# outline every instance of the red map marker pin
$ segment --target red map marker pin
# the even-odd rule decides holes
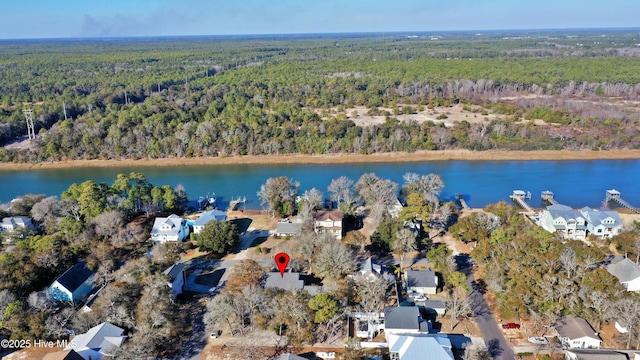
[[[281,277],[283,277],[287,266],[290,259],[289,255],[285,253],[279,253],[275,255],[275,261],[278,268],[281,274]]]

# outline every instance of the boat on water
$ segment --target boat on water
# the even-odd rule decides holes
[[[215,208],[217,204],[216,200],[215,193],[212,194],[214,195],[208,194],[205,196],[200,196],[197,201],[198,206],[198,210],[202,210],[206,208],[206,207],[210,207]]]

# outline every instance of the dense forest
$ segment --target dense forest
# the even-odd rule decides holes
[[[638,101],[640,94],[640,34],[632,30],[597,30],[589,31],[557,32],[324,35],[295,36],[152,38],[69,40],[0,41],[0,161],[34,162],[73,159],[145,158],[310,153],[355,153],[455,149],[520,149],[627,149],[640,147]],[[410,119],[412,114],[430,114],[436,119],[447,119],[447,109],[455,105],[463,106],[470,119],[450,122]],[[27,133],[23,109],[33,109],[37,139],[15,146]],[[384,116],[384,121],[370,124],[354,122],[359,115]],[[365,107],[366,114],[353,114],[355,107]]]

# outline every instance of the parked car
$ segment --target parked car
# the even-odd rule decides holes
[[[540,344],[545,345],[549,343],[547,338],[545,337],[530,337],[529,336],[528,341],[535,344]]]
[[[413,297],[414,301],[423,301],[427,300],[427,297],[421,294],[418,294]]]
[[[507,323],[502,325],[503,329],[520,329],[520,325],[516,323]]]
[[[214,338],[218,338],[221,335],[222,331],[220,330],[215,330],[211,333],[210,337],[216,339]]]

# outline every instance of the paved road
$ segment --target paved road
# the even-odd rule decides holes
[[[483,335],[484,340],[490,352],[495,360],[514,360],[515,356],[513,350],[502,334],[502,330],[496,322],[482,294],[471,286],[475,280],[469,263],[469,259],[468,255],[461,255],[456,257],[456,262],[460,271],[467,274],[467,284],[471,290],[469,297],[471,307],[476,321]]]
[[[223,288],[231,270],[237,261],[247,258],[247,253],[251,244],[257,237],[264,236],[270,236],[269,231],[263,230],[262,231],[249,229],[241,235],[240,240],[239,252],[233,260],[194,260],[190,261],[188,267],[195,269],[187,279],[185,286],[185,291],[208,294],[214,297]],[[208,341],[204,316],[206,309],[199,301],[193,305],[200,308],[195,308],[192,316],[192,332],[188,340],[185,344],[177,360],[198,360],[202,351],[206,345]],[[196,283],[195,280],[202,271],[213,269],[223,272],[217,286],[208,286]],[[274,264],[272,260],[259,261],[262,266],[273,266]]]

